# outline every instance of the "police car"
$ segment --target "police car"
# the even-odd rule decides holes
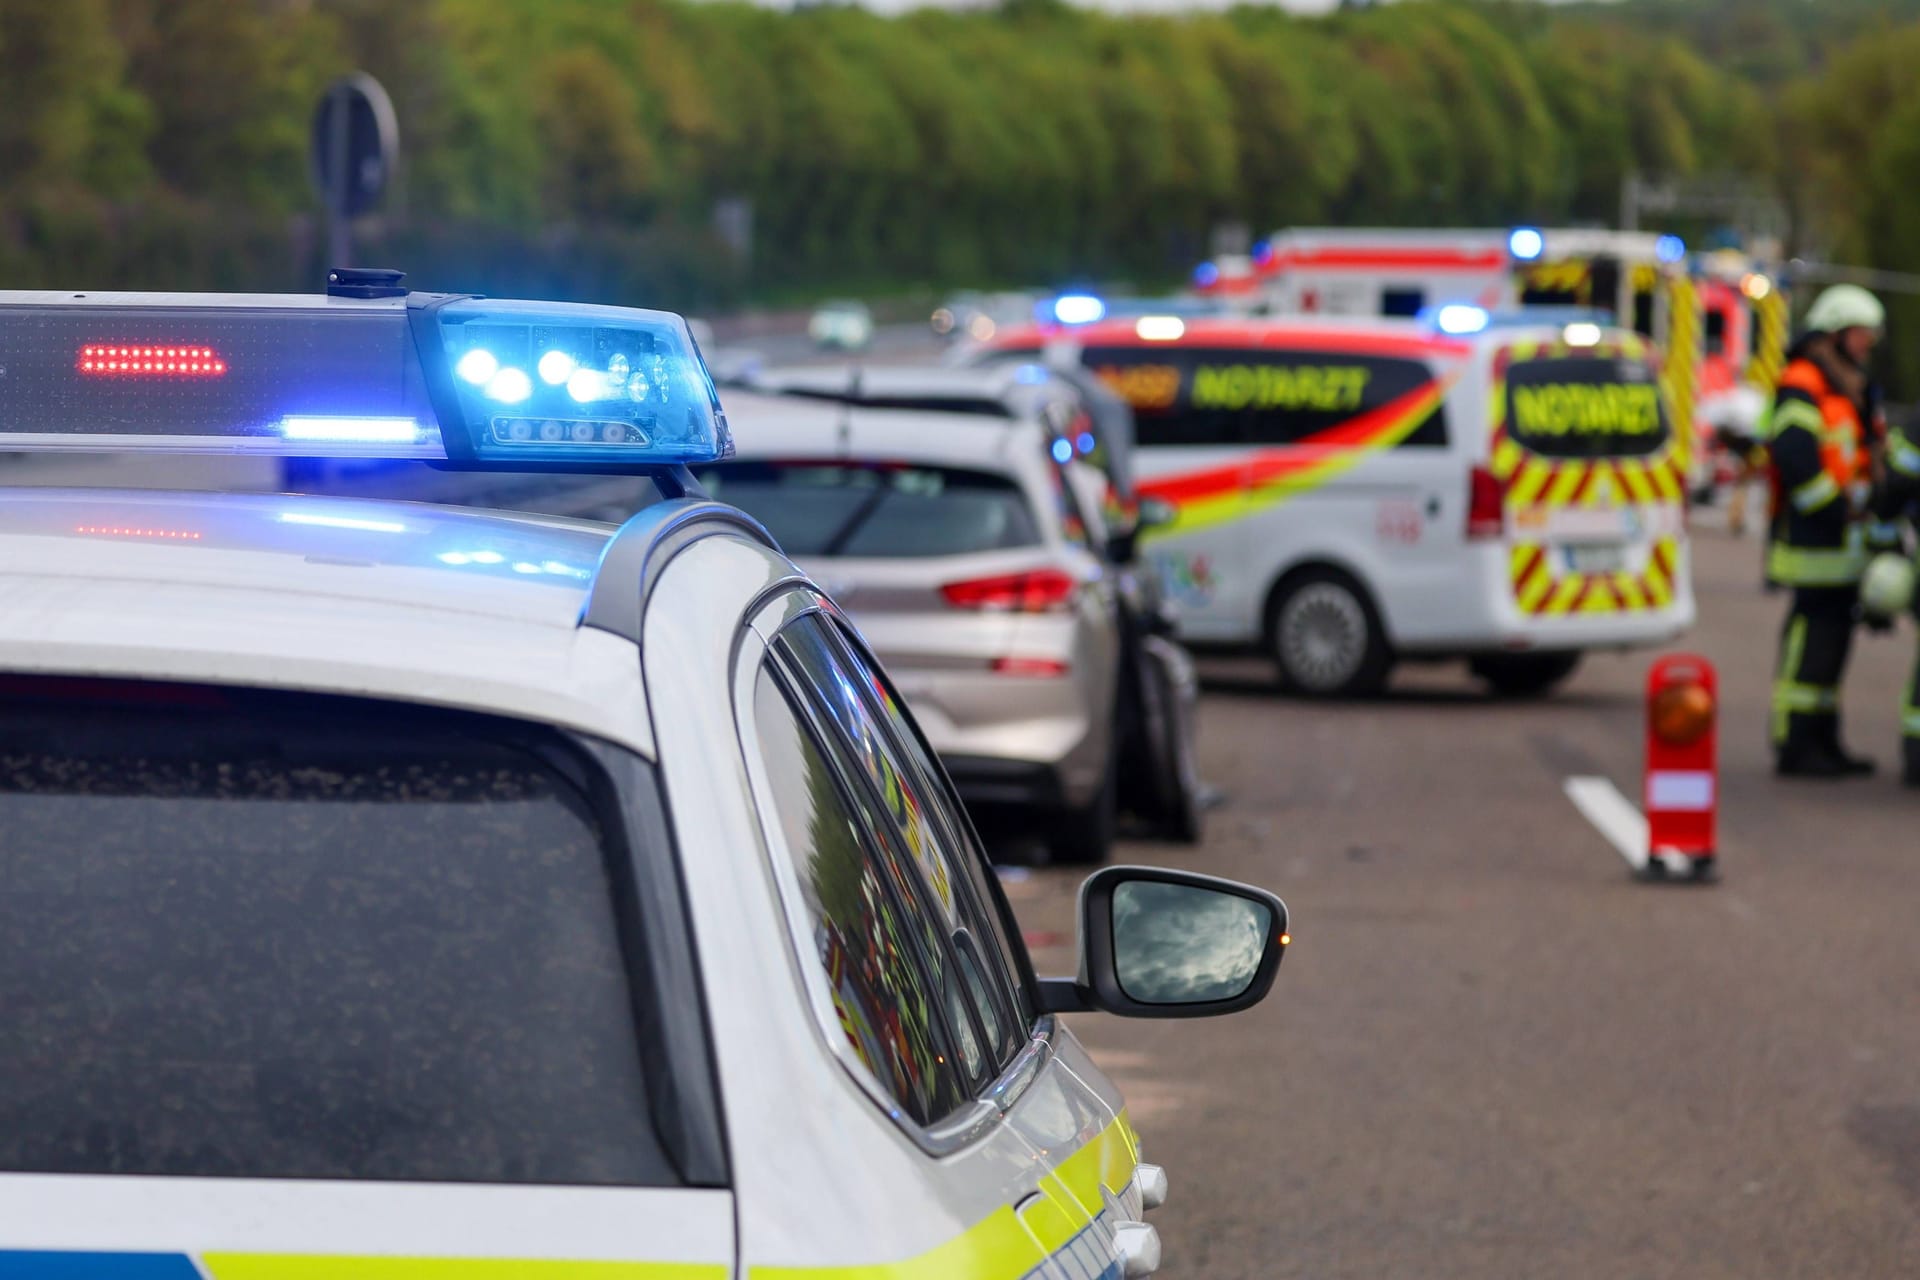
[[[1085,882],[1079,975],[1040,980],[948,783],[858,633],[747,517],[693,493],[687,469],[731,450],[712,384],[678,317],[646,311],[407,294],[394,279],[338,278],[330,297],[0,293],[0,427],[4,448],[380,456],[475,470],[557,468],[649,474],[665,497],[621,526],[339,498],[21,489],[0,496],[0,1274],[147,1278],[937,1276],[1139,1276],[1158,1265],[1159,1239],[1141,1216],[1166,1194],[1114,1088],[1059,1020],[1065,1012],[1184,1017],[1243,1010],[1266,995],[1286,945],[1286,908],[1264,891],[1174,871],[1108,867]]]

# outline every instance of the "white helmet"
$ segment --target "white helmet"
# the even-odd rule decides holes
[[[1860,596],[1862,609],[1870,617],[1881,620],[1891,620],[1912,606],[1915,591],[1916,573],[1914,562],[1904,555],[1889,552],[1877,555],[1870,561],[1862,578]]]
[[[1838,284],[1825,289],[1815,298],[1806,315],[1806,327],[1809,331],[1833,333],[1852,327],[1861,327],[1879,331],[1885,327],[1885,308],[1877,297],[1865,288],[1850,284]]]

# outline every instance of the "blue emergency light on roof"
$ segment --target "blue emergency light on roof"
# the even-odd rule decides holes
[[[1488,327],[1491,319],[1487,309],[1471,304],[1447,304],[1438,308],[1433,317],[1434,326],[1443,333],[1458,336],[1480,333]]]
[[[1537,260],[1544,254],[1545,248],[1544,234],[1536,227],[1518,227],[1511,230],[1508,239],[1508,251],[1513,260],[1529,262]]]
[[[1070,293],[1061,295],[1052,301],[1051,308],[1053,320],[1066,325],[1078,325],[1096,323],[1106,315],[1106,305],[1100,298],[1087,294]]]
[[[614,307],[419,294],[347,295],[88,294],[0,291],[0,449],[141,450],[430,459],[459,468],[642,471],[727,457],[733,444],[709,374],[679,316]]]
[[[1670,264],[1680,262],[1686,255],[1686,246],[1681,237],[1671,234],[1663,234],[1656,239],[1654,249],[1656,259],[1662,263]]]

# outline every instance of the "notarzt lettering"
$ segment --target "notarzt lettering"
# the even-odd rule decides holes
[[[1336,411],[1358,411],[1372,372],[1365,367],[1353,366],[1251,364],[1247,365],[1201,366],[1195,369],[1189,399],[1196,409],[1272,409]]]
[[[1653,385],[1550,383],[1536,386],[1514,386],[1512,398],[1516,429],[1524,435],[1613,434],[1637,435],[1655,432],[1660,426],[1658,388]]]

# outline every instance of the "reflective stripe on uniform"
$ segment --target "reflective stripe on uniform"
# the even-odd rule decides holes
[[[1840,487],[1831,474],[1824,472],[1796,487],[1789,493],[1793,505],[1803,514],[1810,514],[1830,504],[1841,496]]]
[[[1864,534],[1867,546],[1875,550],[1897,550],[1902,546],[1901,530],[1899,524],[1895,522],[1875,519],[1867,522],[1864,528]]]
[[[1815,405],[1799,398],[1785,398],[1776,403],[1770,420],[1771,436],[1776,437],[1790,429],[1796,428],[1806,429],[1817,437],[1823,436],[1826,426],[1825,420]]]
[[[1891,434],[1886,447],[1886,462],[1890,469],[1902,475],[1912,478],[1920,478],[1920,449],[1903,434]]]
[[[1866,555],[1856,526],[1850,533],[1849,545],[1838,548],[1801,549],[1782,542],[1773,542],[1768,551],[1767,572],[1771,580],[1788,586],[1845,586],[1858,582],[1864,571]]]
[[[1819,686],[1787,681],[1776,682],[1773,692],[1773,703],[1776,709],[1799,713],[1814,714],[1836,710],[1838,705],[1838,690],[1829,686]]]
[[[1772,735],[1775,743],[1784,743],[1788,735],[1789,724],[1788,718],[1793,709],[1786,704],[1791,696],[1786,691],[1803,687],[1791,678],[1799,670],[1804,657],[1807,628],[1807,621],[1804,616],[1794,615],[1789,624],[1776,677],[1772,702]]]

